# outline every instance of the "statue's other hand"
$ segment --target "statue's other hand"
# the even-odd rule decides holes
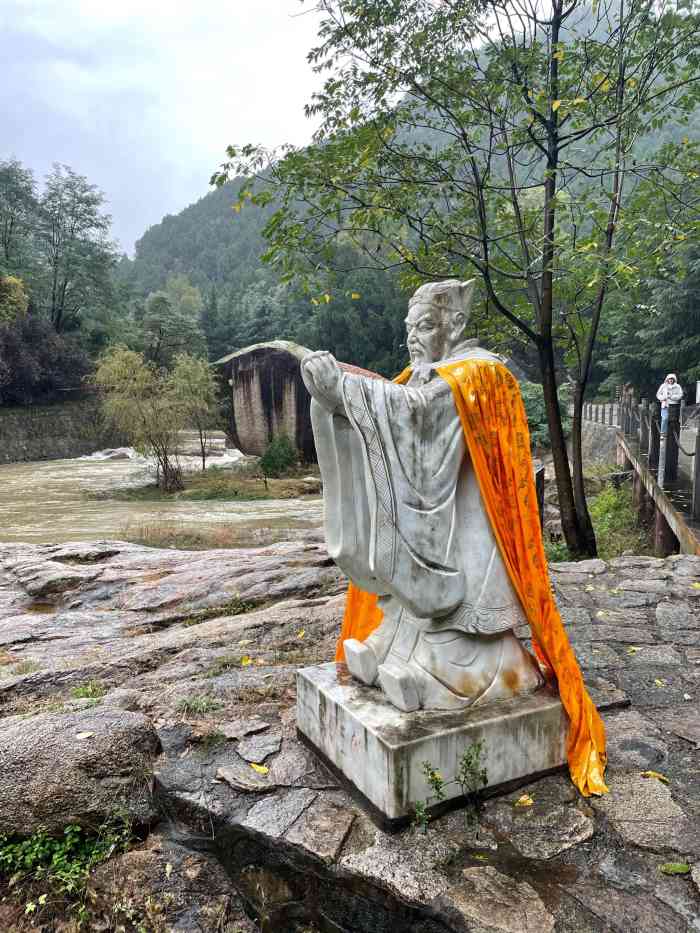
[[[340,401],[340,386],[342,373],[335,358],[327,351],[315,351],[304,357],[301,366],[302,378],[310,394],[320,403],[329,410],[334,410]]]

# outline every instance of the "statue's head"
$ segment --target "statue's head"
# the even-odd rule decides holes
[[[463,282],[454,279],[422,285],[409,300],[409,310],[405,321],[407,333],[407,344],[412,363],[421,362],[436,362],[450,357],[451,351],[463,341],[465,327],[468,320],[475,279]]]

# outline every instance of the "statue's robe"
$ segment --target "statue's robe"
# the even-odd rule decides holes
[[[408,612],[414,624],[437,637],[454,637],[454,632],[491,636],[511,630],[526,619],[531,625],[534,650],[542,665],[558,678],[560,694],[570,719],[568,750],[572,779],[584,794],[604,792],[605,730],[586,690],[550,590],[542,542],[532,470],[527,423],[517,381],[495,356],[479,348],[462,346],[452,359],[408,369],[392,383],[345,373],[342,378],[342,403],[333,414],[314,401],[311,414],[324,487],[326,538],[330,554],[352,579],[339,647],[340,658],[344,639],[365,639],[382,620],[376,596],[392,595]]]

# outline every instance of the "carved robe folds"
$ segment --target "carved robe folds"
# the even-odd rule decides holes
[[[324,487],[326,538],[329,553],[360,589],[378,595],[384,622],[364,643],[345,641],[345,651],[350,671],[366,683],[378,681],[390,700],[401,709],[451,709],[534,690],[543,682],[538,668],[511,631],[527,619],[503,563],[483,502],[465,443],[464,434],[451,389],[435,371],[443,362],[416,366],[406,386],[344,373],[341,402],[333,414],[313,400],[311,414]],[[463,354],[464,358],[495,359],[485,351],[474,349]]]

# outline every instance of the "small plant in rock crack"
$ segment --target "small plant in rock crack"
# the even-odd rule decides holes
[[[430,819],[428,811],[429,807],[444,800],[446,796],[445,787],[458,783],[462,795],[466,800],[466,817],[468,824],[474,823],[478,817],[480,805],[480,791],[488,782],[487,770],[482,765],[483,741],[479,740],[468,747],[459,759],[455,778],[448,781],[444,780],[439,770],[435,769],[429,761],[422,762],[422,770],[427,784],[433,792],[422,801],[417,801],[414,806],[414,814],[412,825],[421,832],[425,833]]]
[[[202,715],[206,715],[222,708],[222,703],[210,695],[203,694],[183,698],[178,701],[176,708],[184,717]]]
[[[103,684],[96,680],[92,680],[76,686],[71,690],[71,696],[75,699],[87,699],[98,700],[105,696],[107,689]]]
[[[0,881],[5,882],[15,897],[25,900],[24,913],[38,923],[50,918],[56,904],[60,903],[81,922],[87,917],[88,880],[91,871],[95,866],[128,849],[133,840],[130,821],[122,816],[116,816],[104,823],[97,833],[92,833],[75,824],[69,824],[60,836],[50,836],[45,829],[39,829],[28,837],[9,836],[0,832]]]

